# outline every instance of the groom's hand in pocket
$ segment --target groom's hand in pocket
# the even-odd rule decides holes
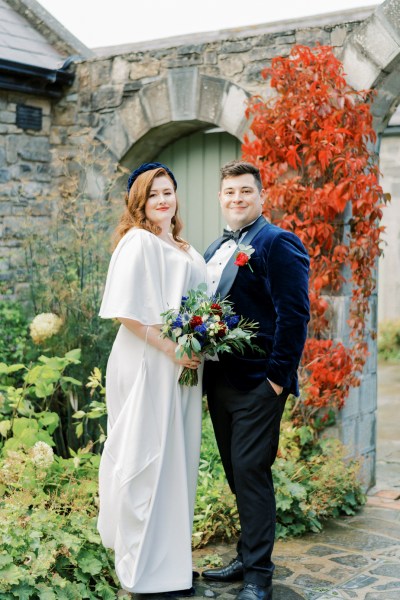
[[[269,378],[268,381],[274,390],[277,395],[279,395],[282,393],[283,389],[283,387],[273,382],[272,382]]]

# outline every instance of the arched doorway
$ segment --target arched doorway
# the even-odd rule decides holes
[[[213,128],[194,133],[181,138],[165,147],[157,156],[155,160],[165,163],[173,170],[178,182],[178,195],[180,203],[180,211],[184,224],[183,236],[199,251],[203,252],[212,241],[221,234],[224,224],[220,215],[218,199],[219,181],[219,168],[228,161],[241,157],[241,144],[238,139],[219,128]]]

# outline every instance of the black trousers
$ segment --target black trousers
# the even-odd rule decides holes
[[[278,396],[267,380],[251,391],[244,392],[236,390],[225,380],[219,362],[209,362],[206,367],[206,383],[208,404],[218,446],[227,479],[232,491],[236,496],[241,528],[241,536],[238,543],[238,555],[243,561],[245,574],[244,578],[245,582],[266,586],[271,584],[274,567],[271,557],[274,545],[276,514],[275,497],[271,469],[278,450],[280,423],[288,394],[285,390]]]

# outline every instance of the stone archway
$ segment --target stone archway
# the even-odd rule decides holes
[[[156,155],[167,145],[182,136],[214,125],[241,140],[248,124],[244,114],[247,99],[249,95],[243,88],[222,78],[200,74],[196,67],[181,68],[170,69],[165,76],[143,86],[125,100],[119,109],[114,112],[109,120],[96,132],[95,137],[103,143],[118,161],[131,167]]]
[[[372,15],[368,18],[349,36],[344,45],[341,57],[349,84],[358,90],[373,88],[377,91],[372,107],[375,131],[379,134],[384,130],[390,118],[400,101],[400,0],[387,0],[376,8]]]

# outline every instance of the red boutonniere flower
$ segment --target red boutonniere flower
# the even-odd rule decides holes
[[[253,270],[249,262],[250,258],[254,251],[254,248],[250,245],[246,246],[241,244],[239,244],[237,251],[235,255],[235,260],[234,264],[240,267],[247,265],[253,273]]]

